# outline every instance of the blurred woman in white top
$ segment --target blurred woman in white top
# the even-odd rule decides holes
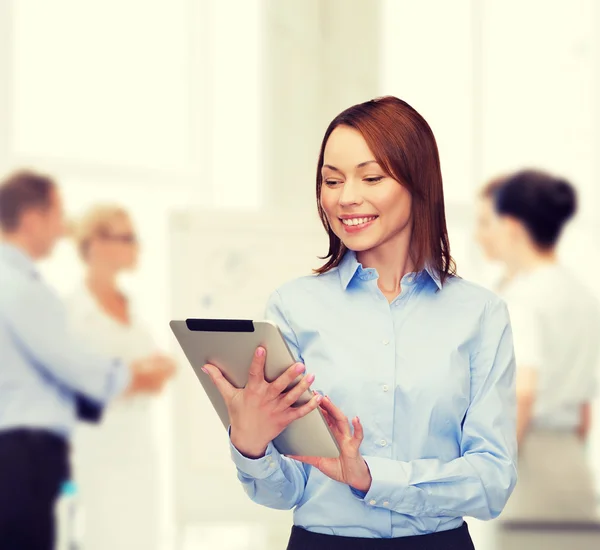
[[[151,550],[159,547],[162,521],[160,509],[161,494],[156,423],[156,397],[132,395],[123,398],[105,411],[101,424],[89,427],[81,425],[77,430],[73,446],[73,463],[75,478],[79,485],[85,512],[85,550]],[[137,315],[128,298],[117,286],[119,273],[135,269],[138,258],[138,240],[128,213],[118,206],[100,205],[89,210],[73,230],[78,250],[86,268],[85,279],[68,300],[73,325],[80,337],[99,349],[129,361],[159,352],[147,328]]]
[[[556,249],[564,225],[576,213],[577,199],[575,190],[566,180],[541,172],[528,170],[516,173],[495,182],[489,193],[497,219],[493,220],[495,239],[493,251],[503,262],[509,275],[500,291],[508,305],[513,329],[517,373],[519,464],[519,481],[503,516],[551,520],[585,519],[595,515],[594,485],[584,452],[584,439],[589,431],[590,403],[595,394],[600,334],[600,315],[595,297],[558,261]]]

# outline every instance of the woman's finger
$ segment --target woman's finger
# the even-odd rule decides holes
[[[301,363],[296,363],[290,367],[282,374],[279,377],[269,384],[266,394],[269,398],[273,400],[278,398],[305,370],[305,366]]]
[[[353,428],[354,429],[353,438],[358,444],[362,443],[364,437],[364,433],[362,425],[358,417],[355,417],[352,422]]]
[[[298,407],[292,407],[288,408],[287,412],[289,423],[305,416],[309,413],[316,409],[323,400],[323,396],[317,393],[315,393],[310,401]]]
[[[315,378],[314,374],[309,374],[301,378],[302,380],[286,393],[281,395],[280,403],[277,407],[277,410],[284,410],[294,405],[303,394],[309,389]]]
[[[321,405],[323,409],[325,409],[334,420],[336,422],[337,428],[343,436],[349,437],[352,435],[350,429],[349,423],[347,417],[343,414],[341,410],[334,405],[329,398],[330,397],[325,397],[323,400]]]
[[[325,419],[328,425],[332,430],[337,431],[337,426],[335,422],[332,418],[327,411],[327,410],[322,407],[320,407],[320,411]]]
[[[347,421],[347,419],[343,412],[336,406],[333,403],[329,397],[326,395],[321,406],[333,417],[336,421],[341,420]]]
[[[258,347],[255,351],[248,373],[248,379],[247,386],[251,391],[257,392],[265,382],[264,373],[266,358],[266,350],[262,347]]]
[[[226,403],[229,403],[237,391],[224,377],[219,369],[213,365],[209,364],[205,364],[201,370],[210,377],[213,382],[224,399]]]
[[[330,428],[333,428],[335,425],[335,423],[327,411],[327,410],[320,406],[319,410],[323,416]]]

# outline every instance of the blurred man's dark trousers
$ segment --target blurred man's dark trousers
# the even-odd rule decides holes
[[[0,432],[0,550],[53,550],[55,533],[54,518],[54,507],[62,482],[69,478],[68,446],[65,440],[49,432],[38,430],[21,429]]]

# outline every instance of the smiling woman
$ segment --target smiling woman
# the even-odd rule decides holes
[[[288,549],[335,549],[470,550],[473,546],[464,517],[493,518],[501,513],[516,483],[515,375],[512,337],[505,304],[492,293],[456,276],[447,236],[440,165],[435,139],[426,121],[405,102],[391,96],[351,107],[335,118],[325,133],[317,167],[317,206],[330,241],[326,262],[315,275],[290,281],[274,292],[267,306],[267,317],[278,325],[298,363],[271,384],[264,379],[265,350],[258,349],[251,368],[251,380],[245,389],[234,389],[212,364],[205,367],[227,402],[231,424],[231,454],[246,492],[255,502],[274,508],[294,508],[294,523]],[[281,456],[271,442],[288,424],[319,406],[341,448],[339,458]],[[314,385],[320,390],[307,405],[293,407],[294,395],[283,390],[300,371],[306,374],[298,387],[299,393]]]
[[[327,263],[317,272],[323,273],[338,265],[347,249],[373,248],[404,231],[404,238],[413,242],[411,261],[417,266],[429,263],[440,273],[442,280],[456,271],[451,257],[445,219],[442,178],[436,142],[430,127],[424,119],[406,103],[396,98],[388,97],[346,110],[335,118],[326,130],[318,162],[317,177],[317,194],[320,216],[329,234],[330,244]],[[346,247],[343,236],[358,235]],[[373,231],[366,233],[359,231],[374,225]],[[357,165],[351,163],[357,159],[362,159]],[[388,131],[391,124],[395,132]],[[382,214],[384,218],[375,223]],[[340,232],[340,224],[345,227]]]

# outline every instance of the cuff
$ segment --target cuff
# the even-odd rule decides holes
[[[256,459],[251,459],[241,454],[230,441],[230,451],[231,457],[238,471],[244,475],[256,479],[264,479],[270,476],[280,470],[281,456],[272,443],[269,443],[264,457]]]
[[[365,497],[367,493],[366,493],[363,491],[358,490],[352,487],[350,487],[352,493],[358,498],[362,500],[364,500]]]
[[[123,393],[130,385],[132,375],[129,366],[119,359],[115,359],[112,364],[112,369],[109,374],[108,379],[107,390],[105,398],[105,404],[114,398]]]
[[[363,498],[366,503],[371,506],[381,507],[391,509],[395,508],[400,494],[405,493],[405,489],[409,487],[409,464],[380,457],[364,457],[372,477],[372,482],[370,488]]]

